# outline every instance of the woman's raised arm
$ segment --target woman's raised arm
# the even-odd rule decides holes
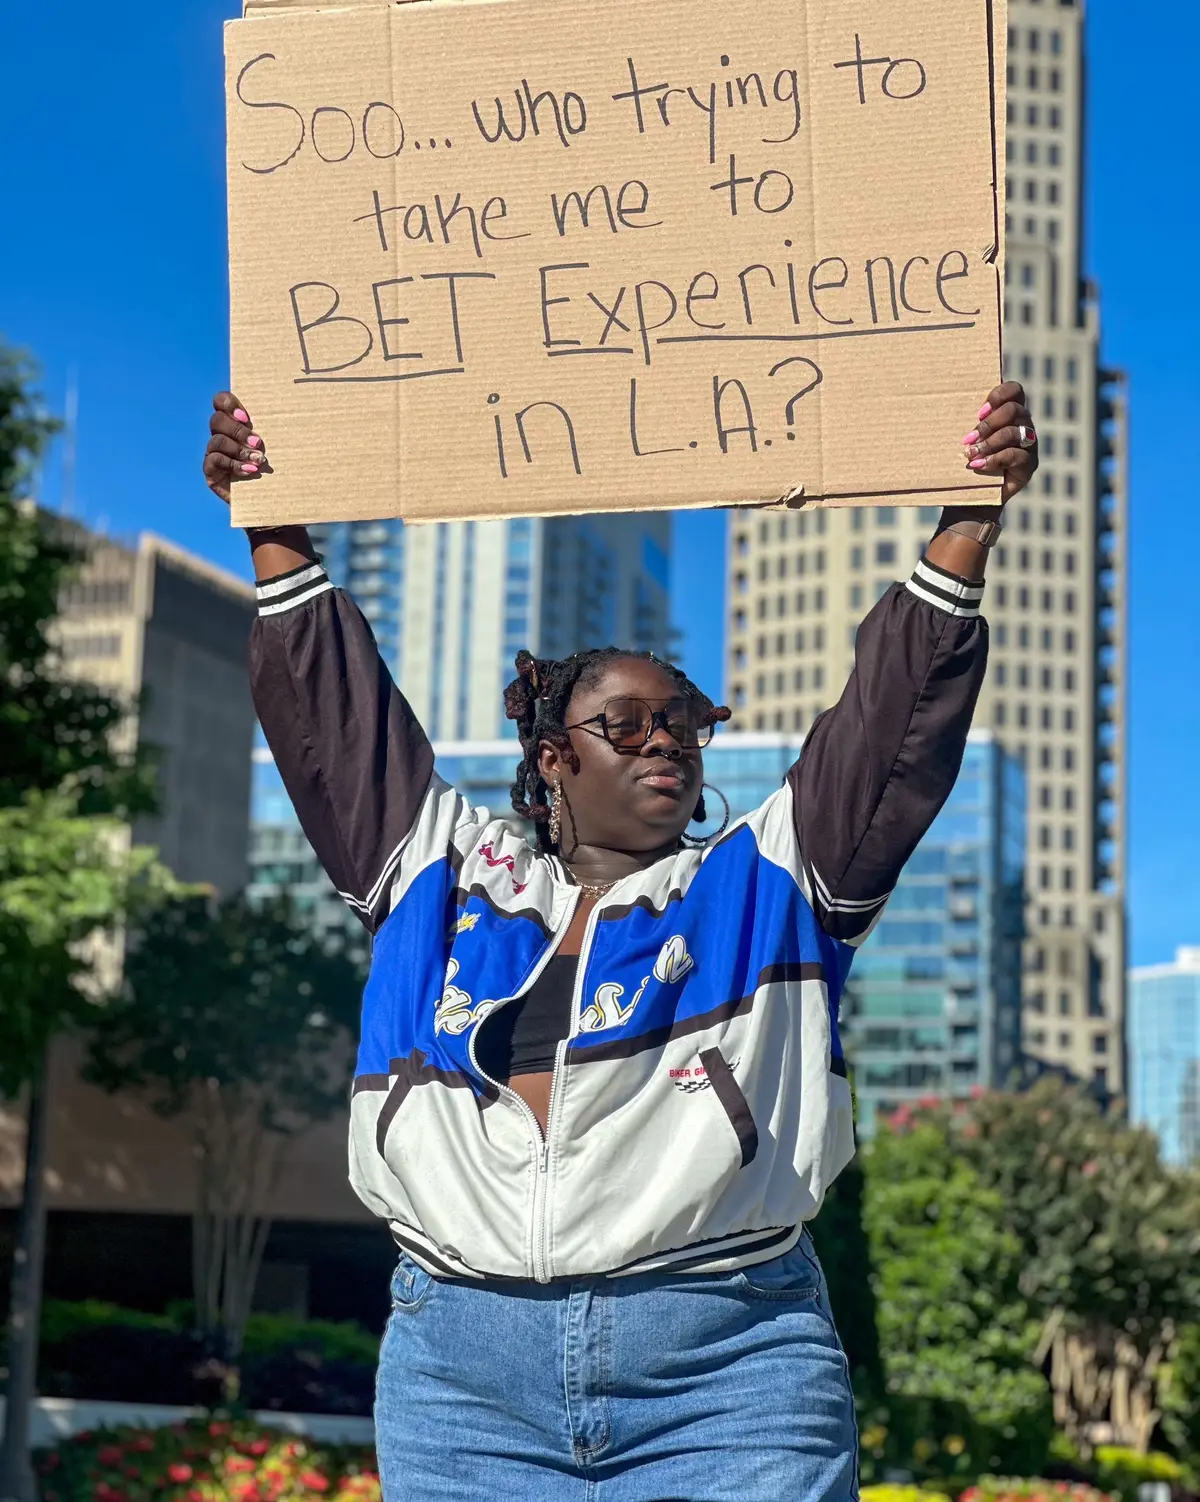
[[[434,758],[428,739],[381,659],[369,625],[350,597],[333,587],[302,526],[249,531],[257,581],[258,615],[250,637],[251,688],[262,728],[303,829],[336,888],[368,929],[375,931],[389,911],[391,894],[405,846],[423,844],[416,828],[430,792]],[[230,484],[268,471],[264,444],[238,400],[228,392],[216,396],[204,471],[210,488],[228,502]],[[424,844],[444,849],[454,810],[429,808]]]

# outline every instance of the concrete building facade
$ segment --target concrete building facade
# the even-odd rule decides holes
[[[984,608],[991,626],[991,664],[976,720],[1022,761],[1027,777],[1029,866],[1023,1049],[1039,1065],[1072,1074],[1109,1096],[1125,1090],[1125,750],[1126,402],[1123,378],[1100,364],[1097,296],[1082,274],[1084,7],[1066,0],[1011,0],[1007,79],[1005,372],[1027,386],[1041,441],[1041,468],[1032,486],[1009,507],[1003,538],[993,553]],[[856,624],[894,579],[906,577],[934,528],[936,509],[883,507],[764,516],[730,515],[727,684],[737,729],[802,732],[839,693],[852,664]]]
[[[95,535],[86,538],[86,564],[69,588],[56,629],[66,672],[101,686],[138,708],[125,730],[155,752],[159,811],[134,822],[133,842],[156,846],[164,863],[184,882],[208,882],[227,895],[246,885],[250,799],[250,759],[255,723],[246,668],[247,639],[257,609],[251,585],[152,534],[142,534],[134,545]]]

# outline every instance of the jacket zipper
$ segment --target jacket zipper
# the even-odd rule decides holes
[[[543,1136],[539,1169],[535,1185],[533,1218],[534,1273],[535,1281],[546,1284],[550,1281],[549,1228],[546,1206],[548,1196],[550,1155],[559,1097],[558,1087],[570,1041],[577,1034],[586,964],[598,919],[599,907],[597,902],[589,915],[579,953],[573,991],[571,1020],[567,1039],[557,1045],[548,1103],[546,1132]]]
[[[556,953],[569,928],[580,899],[578,895],[573,895],[563,922],[555,932],[546,950],[526,975],[517,991],[503,1000],[485,1016],[473,1025],[468,1043],[468,1057],[474,1070],[503,1096],[513,1101],[525,1116],[536,1147],[537,1161],[531,1238],[536,1281],[545,1282],[550,1279],[538,1275],[538,1268],[545,1258],[539,1254],[538,1232],[544,1197],[544,1186],[548,1168],[548,1136],[554,1099],[554,1085],[565,1050],[565,1042],[558,1046],[547,1115],[547,1133],[543,1134],[540,1122],[532,1109],[516,1091],[489,1076],[478,1064],[475,1052],[476,1039],[483,1024],[502,1007],[520,998],[535,983]],[[577,995],[573,1003],[572,1031],[577,1003]]]

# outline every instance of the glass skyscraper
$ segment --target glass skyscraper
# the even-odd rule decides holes
[[[542,656],[560,657],[585,648],[613,643],[667,656],[670,648],[669,593],[670,516],[665,513],[625,513],[555,518],[527,518],[406,526],[398,520],[333,523],[309,529],[334,582],[349,589],[371,623],[385,661],[433,739],[488,739],[504,732],[502,688],[513,676],[513,658],[522,647]]]
[[[1149,1127],[1158,1135],[1164,1159],[1174,1164],[1200,1163],[1200,947],[1180,947],[1174,963],[1132,969],[1129,976],[1128,1036],[1131,1119]]]

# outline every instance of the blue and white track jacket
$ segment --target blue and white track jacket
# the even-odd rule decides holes
[[[251,653],[255,700],[265,732],[307,835],[339,890],[375,936],[352,1106],[350,1173],[356,1191],[416,1260],[437,1276],[537,1281],[662,1270],[718,1271],[764,1260],[790,1248],[853,1152],[852,1104],[837,1029],[839,997],[856,948],[870,931],[912,850],[942,805],[956,777],[986,661],[986,626],[978,614],[982,588],[921,562],[909,583],[892,587],[859,628],[853,675],[838,704],[819,719],[781,789],[705,851],[683,850],[618,883],[593,910],[579,962],[570,1035],[558,1048],[546,1138],[527,1105],[476,1068],[472,1041],[484,1016],[523,994],[555,953],[580,897],[555,858],[534,852],[511,826],[470,805],[435,773],[429,741],[383,666],[366,620],[316,563],[262,584]]]

